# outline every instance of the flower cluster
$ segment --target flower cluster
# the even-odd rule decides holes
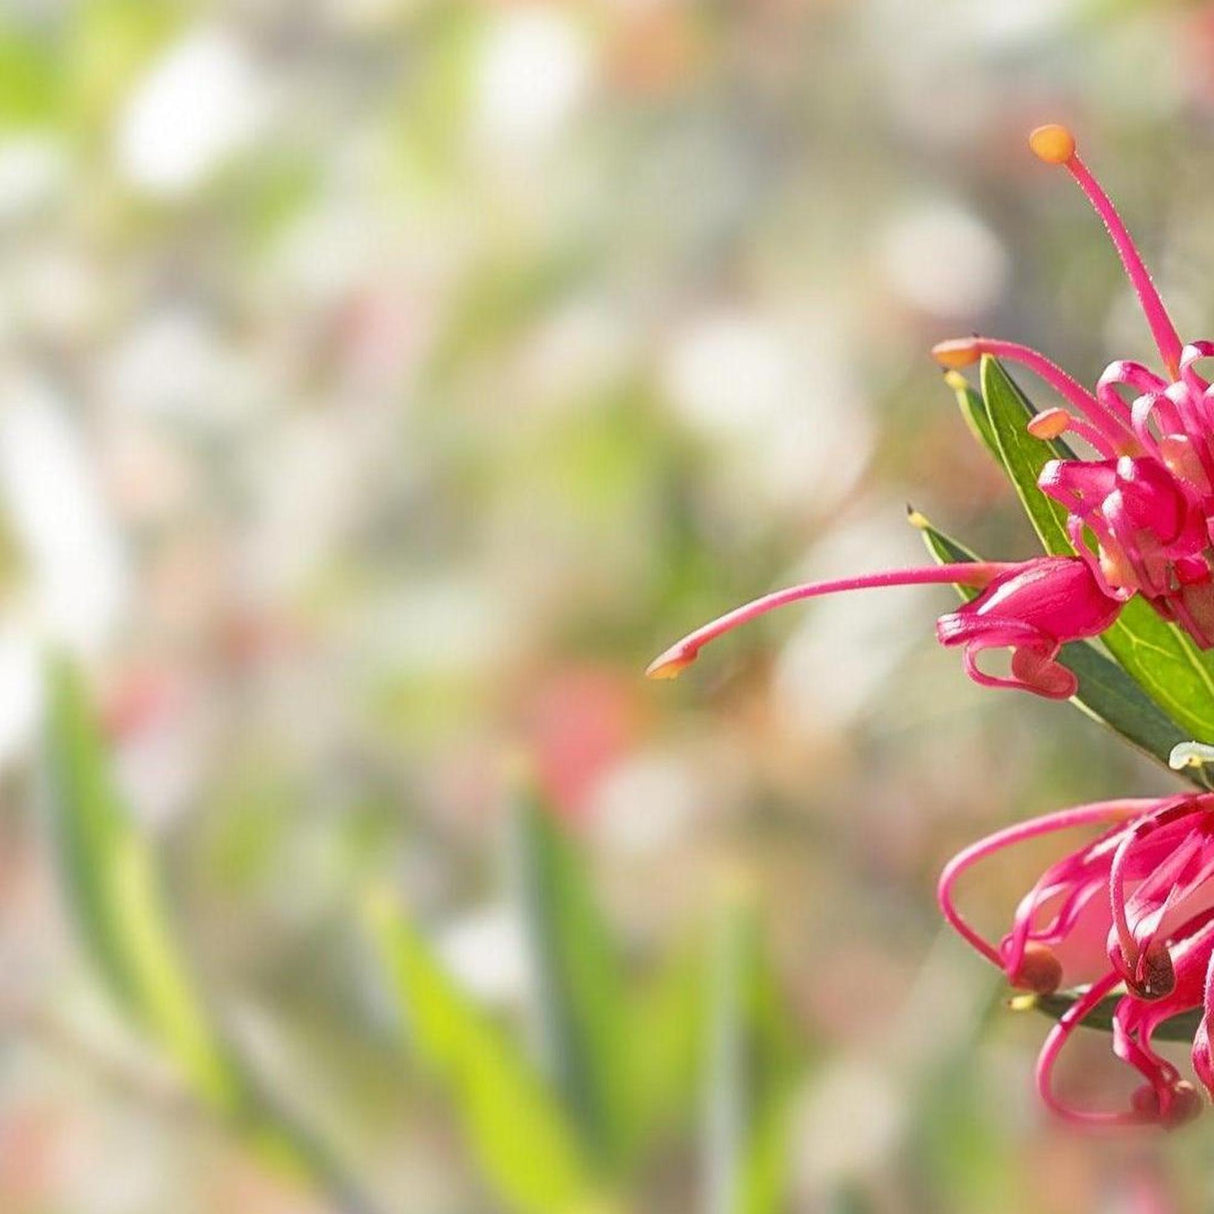
[[[1079,156],[1070,131],[1053,124],[1033,131],[1029,146],[1042,161],[1066,167],[1103,220],[1145,313],[1166,375],[1125,359],[1110,364],[1091,393],[1043,355],[1020,344],[978,336],[939,343],[932,352],[951,373],[987,355],[1023,365],[1043,379],[1067,404],[1035,415],[1027,429],[1042,440],[1077,439],[1093,454],[1050,460],[1037,482],[1041,491],[1064,508],[1074,554],[1010,563],[975,562],[895,571],[796,586],[759,598],[688,635],[657,657],[647,674],[674,678],[714,638],[781,605],[844,591],[910,584],[951,583],[979,592],[936,622],[940,644],[961,647],[967,673],[982,685],[1015,687],[1057,700],[1076,693],[1076,676],[1057,659],[1064,643],[1097,637],[1114,623],[1127,601],[1138,594],[1203,649],[1214,648],[1214,390],[1194,366],[1214,353],[1214,342],[1182,344],[1121,217]],[[1209,1034],[1214,994],[1214,794],[1191,794],[1159,800],[1122,800],[1075,807],[1011,827],[967,848],[948,864],[939,883],[939,905],[954,928],[1018,987],[1044,997],[1064,986],[1082,988],[1047,1037],[1038,1064],[1038,1086],[1048,1107],[1080,1122],[1180,1124],[1200,1112],[1197,1090],[1152,1045],[1161,1025],[1180,1013],[1202,1012],[1191,1050],[1195,1075],[1214,1097],[1214,1065]],[[995,945],[976,932],[955,907],[953,884],[973,863],[1024,839],[1082,826],[1104,828],[1097,837],[1048,868],[1017,906],[1009,932]],[[1110,1003],[1113,1052],[1144,1078],[1126,1110],[1097,1112],[1070,1108],[1055,1096],[1051,1077],[1061,1049],[1083,1020]],[[1010,674],[1001,677],[981,668],[979,658],[992,648],[1010,651]]]
[[[1091,1123],[1155,1122],[1173,1127],[1201,1111],[1197,1092],[1152,1046],[1152,1036],[1166,1020],[1201,1007],[1204,1013],[1192,1047],[1192,1066],[1214,1096],[1214,1060],[1211,1056],[1208,1023],[1214,1004],[1210,975],[1214,936],[1214,911],[1208,886],[1214,875],[1214,794],[1190,794],[1155,801],[1123,800],[1080,806],[1012,826],[963,850],[946,867],[939,882],[938,898],[946,918],[963,937],[1006,974],[1012,985],[1046,996],[1064,985],[1088,984],[1086,991],[1065,1013],[1046,1039],[1037,1068],[1038,1087],[1046,1104],[1070,1120]],[[956,909],[952,891],[957,878],[976,862],[1018,842],[1044,834],[1092,824],[1104,825],[1104,833],[1049,867],[1019,903],[1009,932],[995,946],[975,931]],[[1112,1016],[1113,1052],[1144,1077],[1128,1109],[1118,1112],[1078,1111],[1063,1104],[1052,1091],[1052,1073],[1058,1054],[1077,1026],[1116,988],[1124,988]]]
[[[1070,432],[1085,441],[1101,458],[1052,460],[1043,471],[1038,487],[1066,509],[1072,542],[1104,594],[1121,602],[1140,592],[1163,617],[1180,625],[1202,649],[1214,646],[1214,396],[1194,365],[1214,354],[1210,341],[1182,344],[1126,227],[1108,197],[1077,154],[1073,137],[1067,129],[1052,124],[1032,132],[1031,147],[1043,161],[1065,165],[1106,225],[1145,313],[1168,376],[1164,378],[1140,363],[1117,359],[1103,371],[1092,394],[1042,354],[1016,343],[977,337],[939,343],[932,353],[945,368],[962,368],[986,353],[1028,367],[1059,393],[1071,408],[1055,408],[1035,416],[1028,429],[1039,438],[1056,438]],[[1123,399],[1122,390],[1130,390],[1133,400]]]

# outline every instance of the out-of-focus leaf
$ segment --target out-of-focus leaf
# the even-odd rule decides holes
[[[1200,1007],[1179,1014],[1162,1022],[1154,1032],[1153,1037],[1157,1040],[1191,1043],[1204,1011]],[[1057,992],[1050,995],[1036,996],[1032,1004],[1032,1008],[1055,1020],[1059,1020],[1080,997],[1079,992]],[[1114,1013],[1120,997],[1113,995],[1102,999],[1083,1020],[1080,1026],[1111,1033]]]
[[[1117,733],[1147,755],[1175,772],[1170,761],[1174,748],[1188,739],[1182,729],[1161,710],[1121,668],[1085,642],[1072,642],[1062,647],[1058,660],[1079,678],[1078,692],[1070,701],[1086,714]],[[972,551],[937,529],[921,513],[910,511],[910,521],[921,533],[928,550],[941,564],[978,560]],[[1179,773],[1203,789],[1210,787],[1200,766],[1185,768]],[[957,587],[959,594],[967,600],[978,594],[973,588]]]
[[[1180,630],[1160,618],[1139,596],[1126,603],[1117,622],[1102,635],[1101,640],[1133,680],[1179,725],[1187,738],[1214,742],[1214,667]],[[1029,517],[1048,552],[1067,556],[1074,553],[1065,524],[1065,512],[1037,488],[1037,479],[1046,462],[1061,451],[1027,433],[1025,422],[1034,409],[997,361],[985,356],[982,363],[982,391],[1004,466]]]
[[[579,1130],[586,1149],[606,1167],[619,1167],[625,1155],[636,1123],[629,1106],[631,1070],[625,1020],[624,987],[619,961],[588,884],[584,863],[534,790],[527,786],[516,792],[513,821],[519,892],[538,982],[539,1009],[545,1049],[556,1085]]]
[[[776,1004],[761,949],[754,907],[747,892],[739,889],[726,902],[715,942],[709,1002],[708,1063],[703,1149],[704,1181],[708,1214],[774,1214],[784,1208],[788,1158],[785,1112],[798,1068],[790,1038]]]
[[[131,820],[114,787],[101,740],[84,693],[80,675],[69,663],[60,659],[50,664],[45,747],[49,804],[73,907],[86,945],[120,1002],[168,1047],[198,1093],[214,1106],[231,1113],[237,1105],[240,1085],[221,1042],[211,1030],[201,1000],[173,940],[153,858],[146,839]]]
[[[126,96],[138,72],[180,25],[183,14],[178,7],[162,0],[91,0],[74,14],[67,26],[60,55],[65,71],[68,113],[72,122],[86,128],[108,130],[117,104]]]
[[[456,987],[425,941],[385,891],[368,898],[365,908],[367,924],[399,1001],[408,1047],[442,1086],[456,1110],[484,1177],[504,1207],[527,1214],[555,1214],[588,1206],[594,1195],[593,1178],[571,1126],[566,1122],[550,1092],[506,1035]]]
[[[22,21],[11,6],[6,14],[0,10],[0,130],[50,125],[57,121],[61,114],[63,94],[63,72],[50,39],[38,30],[35,21]]]
[[[701,946],[678,955],[635,996],[630,1007],[630,1040],[637,1141],[650,1142],[687,1121],[702,1087],[707,1019],[707,959]]]
[[[353,1214],[371,1214],[376,1208],[333,1152],[296,1116],[283,1107],[232,1050],[201,997],[173,932],[152,849],[115,789],[101,736],[76,667],[61,658],[48,667],[48,704],[44,740],[47,798],[69,898],[83,943],[122,1010],[157,1040],[180,1068],[193,1096],[225,1118],[264,1158],[297,1175],[309,1175]]]

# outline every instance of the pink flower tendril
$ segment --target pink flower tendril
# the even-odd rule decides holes
[[[946,865],[938,885],[938,900],[946,919],[965,940],[1005,974],[1012,985],[1044,997],[1066,985],[1088,985],[1046,1037],[1037,1066],[1038,1087],[1047,1106],[1074,1123],[1110,1125],[1150,1122],[1170,1127],[1197,1115],[1202,1104],[1195,1089],[1152,1046],[1153,1035],[1166,1020],[1200,1007],[1205,1010],[1191,1050],[1194,1069],[1203,1085],[1214,1095],[1214,1062],[1211,1058],[1208,1017],[1214,1005],[1214,794],[1187,794],[1160,800],[1122,799],[1074,807],[1009,827],[964,849]],[[977,863],[1027,839],[1086,826],[1104,826],[1104,832],[1050,866],[1017,905],[1010,930],[995,944],[980,934],[957,909],[953,890],[959,878]],[[1110,1111],[1076,1110],[1056,1095],[1052,1076],[1061,1051],[1076,1029],[1109,996],[1116,996],[1112,1020],[1114,1055],[1144,1077],[1127,1110]]]
[[[1122,602],[1105,594],[1082,559],[1071,557],[1043,557],[1016,563],[973,562],[885,572],[838,580],[797,585],[762,597],[740,607],[687,635],[656,658],[645,672],[652,678],[674,678],[695,660],[703,646],[727,632],[781,606],[816,597],[853,590],[924,584],[957,584],[982,590],[979,596],[937,620],[937,638],[943,646],[963,646],[964,665],[971,678],[984,686],[1020,688],[1051,699],[1068,699],[1078,688],[1075,675],[1056,660],[1063,643],[1100,634],[1115,620]],[[983,671],[978,664],[979,656],[991,648],[1011,650],[1011,675],[1002,677]]]

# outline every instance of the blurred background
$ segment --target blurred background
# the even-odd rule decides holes
[[[926,349],[975,328],[1040,346],[1088,383],[1111,357],[1150,357],[1149,339],[1100,227],[1071,183],[1030,157],[1024,132],[1043,120],[1067,120],[1139,238],[1186,337],[1214,333],[1214,7],[1124,0],[579,0],[521,3],[450,0],[10,0],[0,8],[0,1209],[7,1214],[575,1211],[1164,1211],[1208,1208],[1214,1197],[1208,1117],[1175,1136],[1112,1141],[1068,1136],[1036,1103],[1031,1064],[1048,1022],[1005,1010],[999,976],[940,927],[933,885],[952,851],[1011,820],[1077,801],[1174,787],[1066,706],[974,687],[931,636],[947,590],[886,591],[792,609],[721,643],[676,685],[643,681],[648,659],[693,626],[776,584],[922,562],[906,502],[983,553],[1011,559],[1035,550],[1007,486],[969,436]],[[966,887],[966,907],[994,933],[1051,852],[1027,850]],[[1061,1082],[1082,1102],[1125,1099],[1107,1036],[1077,1041]]]

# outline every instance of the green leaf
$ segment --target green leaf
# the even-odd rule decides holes
[[[61,658],[48,664],[44,754],[47,802],[70,903],[81,940],[119,1008],[154,1037],[179,1066],[193,1096],[224,1118],[263,1158],[313,1180],[352,1214],[372,1214],[375,1207],[332,1150],[297,1116],[285,1108],[235,1053],[206,1006],[173,928],[153,849],[116,790],[102,738],[77,668]]]
[[[1117,622],[1100,638],[1125,671],[1182,730],[1186,739],[1214,742],[1214,666],[1180,630],[1162,619],[1139,596],[1126,603]],[[982,389],[1004,468],[1047,551],[1063,556],[1075,553],[1065,526],[1065,511],[1037,488],[1037,478],[1048,460],[1062,456],[1065,449],[1030,436],[1024,425],[1035,410],[996,360],[985,356],[982,362]]]
[[[595,1188],[572,1126],[565,1120],[550,1092],[509,1038],[452,981],[421,936],[396,905],[390,894],[378,893],[365,902],[366,922],[400,1004],[407,1045],[447,1093],[455,1108],[484,1177],[504,1207],[526,1214],[557,1214],[590,1205]]]
[[[1071,702],[1088,716],[1111,729],[1147,755],[1173,771],[1178,770],[1170,763],[1174,747],[1188,740],[1181,728],[1161,710],[1122,669],[1086,642],[1072,642],[1062,647],[1058,660],[1079,678],[1078,690]],[[919,529],[930,553],[942,564],[979,560],[970,549],[938,530],[919,512],[911,510],[908,515],[912,525]],[[1207,776],[1201,767],[1186,767],[1179,773],[1199,787],[1208,788]],[[956,587],[964,599],[973,599],[979,593],[971,587]]]
[[[589,885],[584,861],[532,788],[520,788],[516,794],[513,822],[521,901],[539,986],[539,1008],[546,1055],[552,1061],[556,1086],[579,1129],[586,1149],[607,1167],[619,1167],[632,1144],[636,1119],[629,1100],[634,1093],[625,1018],[625,1000],[620,962]]]
[[[998,463],[1002,462],[993,427],[983,399],[972,387],[960,372],[952,371],[945,374],[945,381],[954,392],[962,416],[975,439],[989,452]]]
[[[1203,1015],[1203,1009],[1198,1007],[1164,1020],[1153,1033],[1155,1040],[1191,1043]],[[1032,1008],[1055,1020],[1060,1019],[1081,996],[1081,992],[1071,991],[1035,996]],[[1100,1001],[1082,1021],[1082,1027],[1111,1032],[1114,1012],[1120,997],[1116,995],[1110,995]]]
[[[203,1003],[173,938],[153,853],[115,791],[99,732],[86,699],[78,670],[63,660],[52,663],[48,673],[48,709],[45,736],[48,800],[71,901],[84,943],[120,1004],[155,1034],[179,1063],[195,1090],[213,1106],[231,1112],[238,1103],[240,1085],[218,1036],[212,1032]]]
[[[984,355],[981,366],[982,393],[994,433],[999,457],[1028,516],[1048,552],[1059,555],[1075,555],[1066,526],[1066,512],[1060,505],[1042,493],[1037,485],[1039,475],[1049,460],[1062,457],[1060,451],[1052,444],[1028,434],[1026,423],[1035,413],[1034,408],[996,359]]]
[[[703,1083],[707,1018],[707,957],[700,941],[694,946],[680,951],[634,995],[629,1008],[630,1044],[634,1056],[632,1068],[637,1140],[651,1144],[676,1127],[683,1127],[697,1106]]]
[[[789,1155],[786,1117],[799,1063],[761,950],[759,929],[750,890],[735,889],[722,908],[710,976],[707,1079],[709,1084],[702,1144],[709,1214],[776,1214],[785,1208]]]

